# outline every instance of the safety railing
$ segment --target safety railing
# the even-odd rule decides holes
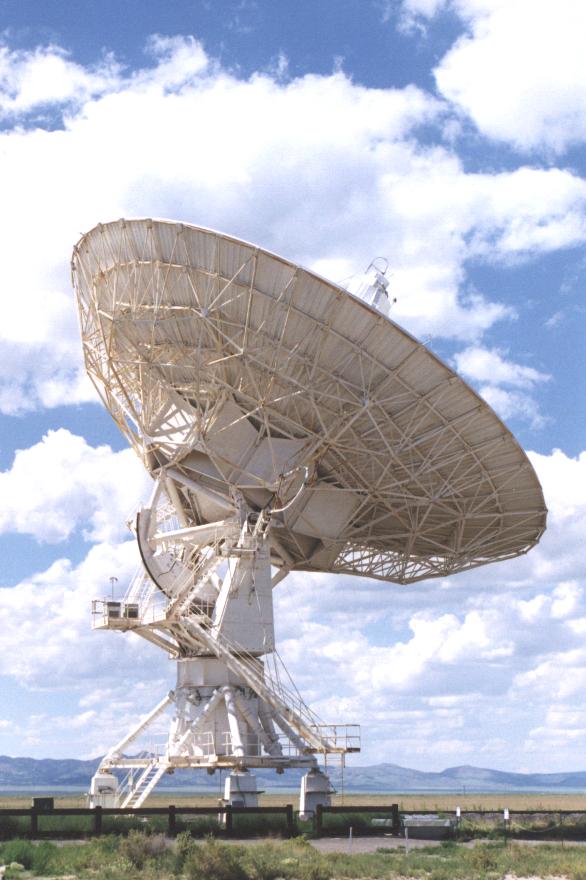
[[[333,751],[356,752],[360,751],[361,744],[360,725],[352,724],[341,725],[333,724],[335,725],[317,724],[319,725],[312,725],[322,740],[324,740]]]
[[[139,607],[138,603],[125,602],[109,598],[101,598],[92,601],[92,628],[128,628],[131,623],[137,623],[139,620]]]
[[[197,756],[208,757],[217,754],[215,739],[214,734],[210,731],[203,731],[190,733],[187,743],[182,747],[177,747],[176,743],[170,742],[170,753],[171,757],[188,753],[192,756]]]

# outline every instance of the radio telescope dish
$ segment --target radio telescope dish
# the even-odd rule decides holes
[[[353,293],[259,247],[207,229],[165,221],[121,220],[93,228],[75,247],[72,265],[87,370],[106,406],[156,482],[153,498],[137,519],[136,531],[146,578],[165,605],[167,617],[148,624],[137,600],[142,587],[129,591],[127,604],[138,617],[105,618],[107,627],[133,629],[182,659],[213,654],[220,641],[233,660],[241,648],[256,659],[273,651],[271,587],[290,571],[314,571],[365,576],[402,584],[447,575],[528,552],[544,533],[546,513],[541,487],[522,448],[487,404],[428,349],[389,319],[383,277],[375,270]],[[265,578],[267,589],[256,588],[257,615],[244,619],[226,582],[237,575],[251,586]],[[307,748],[312,721],[300,732],[281,705],[273,719],[282,730],[293,727]],[[349,751],[323,739],[310,745],[314,752]],[[265,729],[255,709],[247,722],[249,732]],[[232,767],[260,766],[241,753],[235,761]],[[193,724],[184,713],[179,740]],[[238,712],[225,701],[228,720]],[[187,635],[186,619],[200,630]],[[222,559],[229,571],[219,578]]]
[[[280,567],[370,576],[402,583],[449,574],[527,551],[538,541],[545,527],[545,507],[541,489],[526,455],[493,411],[447,366],[396,324],[341,288],[292,263],[239,240],[204,229],[172,223],[144,220],[115,222],[97,227],[79,242],[74,258],[87,368],[112,414],[153,475],[163,466],[186,477],[181,486],[191,522],[210,522],[231,506],[230,486],[240,490],[253,510],[270,505],[287,509],[275,517],[272,563]],[[208,499],[196,501],[189,491],[189,477],[211,490]]]

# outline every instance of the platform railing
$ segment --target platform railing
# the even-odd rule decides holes
[[[316,731],[322,739],[328,743],[330,747],[336,750],[343,750],[347,752],[355,752],[360,751],[361,742],[360,729],[360,725],[354,724],[319,724],[313,726]]]

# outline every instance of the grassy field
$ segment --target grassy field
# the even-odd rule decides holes
[[[281,842],[265,839],[280,833],[277,828],[264,835],[265,840],[245,846],[192,838],[189,832],[180,834],[175,844],[165,839],[166,818],[142,824],[140,818],[109,819],[116,828],[104,827],[105,832],[116,831],[83,843],[73,841],[62,847],[48,840],[34,842],[16,839],[0,842],[0,864],[20,863],[26,870],[9,869],[4,876],[8,880],[37,877],[56,878],[67,876],[68,880],[205,880],[350,880],[511,880],[515,878],[558,880],[586,880],[586,846],[572,846],[567,835],[565,845],[549,843],[536,846],[520,845],[481,825],[490,819],[480,817],[477,833],[464,835],[496,838],[490,842],[477,841],[474,847],[451,841],[406,852],[404,846],[392,849],[383,837],[375,853],[317,852],[305,838]],[[586,812],[586,795],[406,795],[402,794],[368,795],[353,793],[344,797],[344,806],[400,804],[402,811],[433,810],[450,814],[458,803],[463,810],[499,810],[505,805],[511,810],[571,810],[579,814]],[[150,806],[183,805],[211,806],[217,802],[217,795],[191,797],[165,793],[150,798]],[[294,795],[274,794],[261,797],[264,805],[278,806],[296,801]],[[0,798],[1,807],[30,806],[30,795]],[[82,797],[56,797],[56,806],[85,806]],[[530,822],[543,820],[544,827],[558,820],[554,817],[533,817]],[[79,828],[75,834],[63,835],[80,839],[89,829]],[[49,823],[62,821],[57,817],[46,816],[41,821]],[[187,822],[184,826],[197,835],[201,832]],[[73,817],[72,821],[91,823],[84,817]],[[580,839],[586,839],[586,828],[581,829]],[[351,823],[358,832],[357,815]],[[347,829],[336,833],[347,838]],[[24,833],[29,820],[22,819]],[[581,823],[581,814],[571,818]],[[328,821],[337,821],[337,816],[329,816]],[[340,849],[347,850],[346,839]]]
[[[21,840],[0,844],[0,863],[8,864],[16,862],[22,867],[7,869],[4,880],[41,876],[56,878],[65,876],[70,880],[174,880],[275,880],[280,877],[284,880],[388,880],[501,880],[505,878],[564,878],[568,880],[586,880],[586,848],[571,846],[545,846],[535,847],[484,843],[471,849],[454,844],[418,849],[407,853],[402,849],[379,848],[376,852],[352,855],[344,852],[320,853],[302,838],[283,843],[268,842],[248,846],[228,845],[213,841],[196,843],[185,834],[170,847],[161,835],[148,836],[135,832],[127,838],[104,837],[81,845],[77,844],[59,847],[47,841],[37,845]]]
[[[353,792],[334,796],[333,805],[386,805],[398,802],[401,811],[436,810],[440,812],[454,812],[457,805],[463,810],[501,810],[506,807],[512,810],[569,810],[586,813],[586,794],[556,794],[548,793],[530,794],[522,793],[500,794],[484,793],[458,794],[404,794],[398,793],[378,794]],[[220,794],[183,794],[162,792],[150,797],[145,806],[165,806],[172,804],[179,806],[216,806]],[[297,793],[262,794],[259,799],[259,806],[283,806],[287,804],[297,805]],[[0,795],[0,808],[31,806],[31,795],[7,796]],[[86,807],[84,796],[56,796],[54,806],[67,807]]]
[[[342,814],[326,814],[323,818],[323,834],[327,836],[348,836],[350,826],[357,836],[376,833],[372,815],[353,808],[372,806],[388,806],[398,802],[400,812],[434,811],[446,818],[454,817],[457,804],[462,808],[462,819],[458,829],[459,839],[502,839],[505,831],[509,837],[555,841],[586,841],[586,795],[473,794],[467,795],[408,795],[396,793],[371,795],[352,793],[334,798],[334,803],[350,809]],[[91,836],[94,819],[89,815],[65,817],[46,812],[38,817],[38,835],[51,838],[76,839]],[[237,837],[286,837],[286,818],[275,814],[263,817],[239,815],[233,817],[233,834]],[[167,815],[145,817],[129,816],[104,816],[102,829],[104,834],[126,835],[132,830],[141,830],[151,834],[165,833],[168,826]],[[216,814],[209,816],[177,815],[177,831],[188,830],[196,837],[223,833]],[[147,806],[167,807],[171,802],[177,806],[203,806],[214,808],[217,804],[217,795],[189,796],[163,792],[148,799]],[[0,818],[0,840],[30,835],[31,821],[29,817],[5,816]],[[283,806],[291,802],[297,810],[297,802],[294,793],[264,794],[260,799],[262,806]],[[31,808],[31,797],[22,795],[17,797],[0,797],[0,808]],[[85,799],[80,796],[55,797],[55,807],[86,807]],[[313,822],[296,822],[299,832],[311,834],[315,831]],[[511,820],[506,829],[503,823],[502,811],[505,806],[511,811]]]

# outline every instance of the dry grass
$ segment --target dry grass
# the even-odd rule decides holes
[[[0,862],[18,861],[28,870],[8,874],[12,877],[50,876],[57,880],[66,876],[73,880],[130,880],[173,880],[179,876],[193,880],[255,880],[281,877],[285,880],[328,880],[332,878],[382,878],[402,880],[512,880],[516,878],[582,880],[586,877],[586,851],[584,847],[547,845],[538,847],[496,844],[480,844],[472,848],[450,843],[442,846],[413,849],[407,853],[404,848],[379,847],[375,852],[350,854],[344,851],[321,853],[303,839],[281,842],[269,841],[246,846],[215,841],[195,842],[187,835],[179,836],[175,847],[167,847],[160,836],[134,832],[126,838],[105,837],[63,847],[47,841],[39,843],[21,840],[15,840],[0,844]]]
[[[353,793],[339,794],[333,798],[333,804],[350,806],[359,805],[387,805],[397,802],[403,811],[432,810],[454,812],[457,805],[463,810],[502,810],[505,806],[512,810],[573,810],[586,813],[586,794],[557,794],[551,793],[529,794],[525,793],[497,794],[403,794],[399,793],[377,794],[367,793]],[[220,792],[190,795],[173,792],[159,792],[149,798],[145,806],[155,807],[173,804],[177,806],[216,806]],[[266,793],[259,797],[260,806],[283,806],[287,804],[297,805],[297,793]],[[31,794],[15,796],[0,796],[0,808],[29,808],[31,804]],[[86,807],[85,799],[82,795],[55,796],[55,807]]]
[[[422,810],[455,811],[456,806],[460,806],[462,810],[501,810],[506,807],[510,810],[574,810],[586,813],[586,793],[567,794],[547,793],[534,794],[530,793],[473,793],[465,795],[455,794],[438,795],[434,794],[420,795],[393,795],[402,810]]]

